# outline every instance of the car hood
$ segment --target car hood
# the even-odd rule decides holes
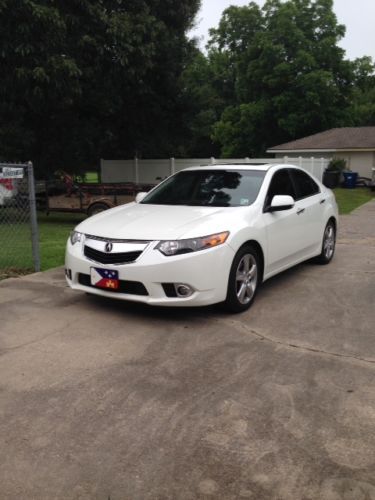
[[[169,206],[131,203],[124,206],[117,207],[98,214],[86,220],[77,226],[76,230],[83,233],[106,238],[149,240],[161,240],[197,237],[228,230],[232,227],[237,217],[234,213],[245,209],[249,210],[250,207],[224,207]]]

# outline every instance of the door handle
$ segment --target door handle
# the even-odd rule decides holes
[[[326,200],[327,199],[321,199],[320,202],[320,204],[324,204]]]
[[[305,210],[306,209],[302,208],[297,211],[297,215],[298,215],[302,214]]]

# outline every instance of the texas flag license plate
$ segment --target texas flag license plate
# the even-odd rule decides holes
[[[110,290],[118,290],[119,286],[119,280],[118,271],[116,271],[105,269],[91,267],[91,285],[100,288]]]

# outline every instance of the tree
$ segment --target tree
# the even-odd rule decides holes
[[[2,76],[0,83],[0,149],[2,158],[10,160],[33,159],[40,172],[49,172],[61,167],[68,171],[96,163],[101,156],[132,156],[136,153],[146,155],[163,155],[173,149],[179,136],[182,119],[176,120],[180,76],[194,44],[186,39],[186,32],[191,25],[199,5],[199,0],[111,0],[67,0],[63,2],[40,0],[0,0],[0,20],[2,28],[0,35],[0,65]]]
[[[348,111],[353,92],[353,67],[344,57],[344,51],[337,45],[345,32],[345,27],[337,23],[332,0],[267,0],[261,11],[255,3],[250,3],[248,7],[231,7],[224,12],[222,20],[217,30],[212,30],[209,57],[215,65],[217,60],[223,61],[230,69],[231,102],[223,112],[220,120],[214,125],[213,138],[222,145],[222,151],[225,156],[239,155],[243,156],[264,154],[267,147],[332,127],[344,125],[348,119]]]
[[[353,62],[354,80],[354,96],[350,111],[353,121],[352,125],[363,126],[375,126],[375,66],[371,58],[367,56],[357,59]]]
[[[195,49],[190,60],[181,77],[180,111],[180,115],[183,119],[185,126],[181,140],[181,145],[177,153],[179,156],[202,157],[208,157],[219,154],[218,146],[214,144],[211,137],[212,133],[212,126],[220,117],[223,107],[223,100],[213,86],[213,73],[208,60],[199,49]]]

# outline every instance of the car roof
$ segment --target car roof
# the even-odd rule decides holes
[[[295,165],[280,164],[258,163],[252,163],[249,162],[245,163],[241,163],[215,164],[199,165],[191,167],[184,169],[185,171],[194,170],[204,170],[208,169],[217,170],[250,170],[267,171],[273,167],[288,167],[299,168]]]

